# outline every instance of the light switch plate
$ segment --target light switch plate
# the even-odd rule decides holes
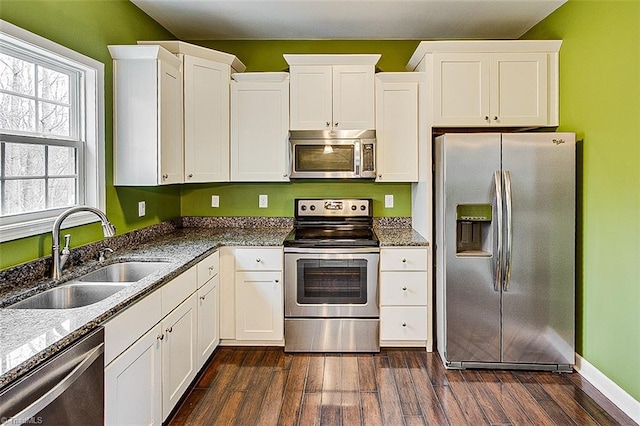
[[[389,195],[385,195],[385,208],[393,208],[394,206],[394,195],[390,194],[391,195],[387,194]]]
[[[217,208],[218,206],[219,208],[219,196],[217,195],[212,195],[211,202],[211,207]]]
[[[145,201],[140,201],[138,204],[138,213],[139,217],[141,217],[145,216],[146,212],[146,205]]]
[[[262,194],[260,195],[259,196],[259,208],[267,208],[268,206],[268,195]]]

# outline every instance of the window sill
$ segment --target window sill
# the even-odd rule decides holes
[[[0,243],[6,242],[14,240],[53,232],[52,231],[56,217],[51,217],[15,224],[0,226]],[[62,229],[79,226],[99,221],[95,214],[88,212],[79,212],[65,219],[62,225]]]

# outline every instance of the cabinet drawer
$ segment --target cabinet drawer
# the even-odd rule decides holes
[[[197,266],[194,266],[168,283],[161,287],[162,303],[162,317],[164,317],[179,305],[189,296],[196,291],[197,272],[196,271]]]
[[[236,270],[271,270],[280,271],[283,267],[283,255],[282,248],[265,249],[263,248],[244,248],[240,249],[236,249]]]
[[[197,264],[197,287],[199,288],[203,285],[213,277],[218,274],[219,270],[219,253],[220,252],[216,251],[201,262]]]
[[[380,340],[427,340],[427,307],[382,307],[380,315]]]
[[[161,292],[157,290],[114,317],[105,324],[105,346],[104,359],[105,365],[107,365],[127,348],[142,336],[150,329],[161,320]]]
[[[380,304],[384,306],[393,305],[427,305],[427,288],[428,284],[426,271],[411,271],[407,272],[399,271],[391,272],[388,271],[380,273]]]
[[[386,248],[381,250],[380,259],[380,270],[404,271],[407,270],[427,270],[428,258],[428,250],[424,248],[402,248],[400,249]]]

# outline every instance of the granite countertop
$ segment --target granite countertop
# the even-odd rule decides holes
[[[380,247],[407,246],[429,246],[428,240],[412,228],[410,227],[376,227],[375,232],[379,240]]]
[[[107,298],[95,304],[71,309],[12,309],[0,308],[0,388],[26,373],[76,340],[94,330],[107,320],[133,303],[182,273],[203,259],[220,246],[280,246],[291,228],[227,228],[192,228],[178,229],[127,250],[118,251],[104,265],[124,260],[167,261],[166,265],[152,274]],[[97,267],[96,261],[68,273],[69,281]],[[23,298],[19,295],[1,300],[5,306]]]
[[[197,227],[177,228],[139,244],[134,244],[132,248],[119,249],[104,265],[121,261],[167,261],[166,266],[161,267],[154,273],[97,303],[72,309],[14,309],[0,308],[0,388],[21,376],[81,337],[87,335],[119,312],[196,264],[221,246],[281,246],[291,227],[258,227],[252,228],[227,226],[223,227]],[[375,227],[381,247],[404,246],[428,246],[428,241],[410,227]],[[24,289],[7,295],[0,296],[0,306],[7,306],[35,293],[59,284],[49,280],[42,280]],[[72,280],[98,267],[98,263],[93,261],[65,272],[65,280]]]

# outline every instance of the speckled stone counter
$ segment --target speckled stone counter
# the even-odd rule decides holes
[[[291,227],[278,227],[284,222],[270,221],[266,227],[253,227],[243,228],[241,223],[231,222],[230,226],[217,227],[220,222],[203,220],[200,228],[167,228],[167,232],[142,241],[134,239],[134,243],[118,248],[115,253],[104,265],[124,260],[166,261],[166,265],[150,275],[98,303],[79,308],[52,310],[14,309],[0,308],[0,389],[66,347],[71,343],[95,329],[110,318],[202,260],[220,246],[281,246]],[[47,279],[41,279],[30,284],[20,280],[20,285],[4,281],[11,273],[3,275],[3,285],[10,288],[0,296],[0,306],[7,306],[43,290],[59,284]],[[72,280],[99,266],[95,260],[64,272],[65,280]]]
[[[415,230],[411,225],[411,218],[374,218],[374,229],[380,243],[380,247],[407,246],[429,246],[429,241]]]

